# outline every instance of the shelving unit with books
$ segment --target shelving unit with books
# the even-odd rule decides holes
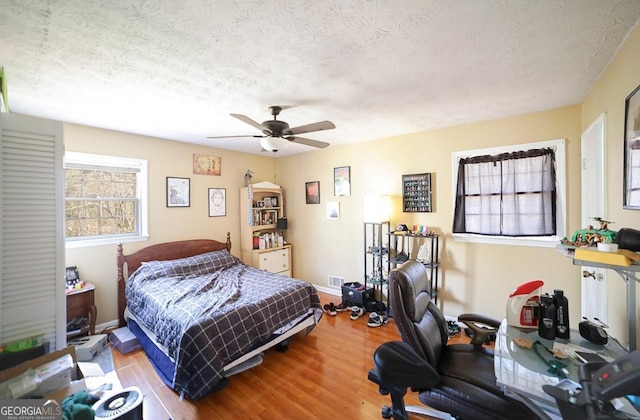
[[[284,207],[284,196],[281,186],[267,182],[262,182],[241,189],[240,193],[241,223],[241,260],[246,264],[275,273],[291,276],[291,245],[284,240],[284,231],[286,227]]]

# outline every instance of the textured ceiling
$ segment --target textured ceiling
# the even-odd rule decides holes
[[[526,113],[581,103],[640,17],[640,0],[296,0],[179,0],[0,0],[0,62],[8,82],[9,104],[11,111],[76,123],[260,154],[259,142],[256,138],[206,139],[210,136],[260,135],[255,128],[231,117],[229,113],[243,114],[259,122],[270,118],[268,105],[284,106],[280,118],[293,127],[327,119],[334,122],[337,129],[302,135],[336,145]],[[316,150],[310,147],[291,144],[275,156]]]

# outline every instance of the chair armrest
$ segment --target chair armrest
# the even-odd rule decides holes
[[[458,320],[463,322],[468,321],[480,324],[483,324],[490,327],[498,329],[501,323],[501,321],[491,317],[480,314],[470,313],[465,314],[461,314],[458,316]]]
[[[459,315],[458,320],[462,322],[473,331],[473,336],[470,343],[477,349],[481,348],[489,336],[497,333],[501,322],[494,318],[479,314],[469,313],[471,314],[463,314]]]

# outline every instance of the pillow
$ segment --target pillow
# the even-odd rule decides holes
[[[166,277],[178,277],[182,278],[194,275],[202,275],[215,272],[221,269],[230,267],[240,262],[238,258],[232,255],[226,250],[214,251],[179,259],[159,261],[157,260],[145,262],[139,268],[131,277],[133,279],[141,276],[147,279]]]

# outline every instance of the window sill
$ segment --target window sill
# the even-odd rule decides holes
[[[540,238],[530,237],[507,237],[491,236],[468,234],[460,234],[454,233],[453,235],[454,241],[459,242],[492,244],[507,245],[524,246],[547,247],[552,248],[559,244],[562,238],[556,236]]]
[[[79,240],[66,240],[65,245],[66,249],[74,249],[88,247],[92,246],[111,245],[116,245],[119,243],[125,243],[140,242],[148,240],[149,236],[147,235],[143,235],[141,236],[137,236],[115,237],[95,239]]]

